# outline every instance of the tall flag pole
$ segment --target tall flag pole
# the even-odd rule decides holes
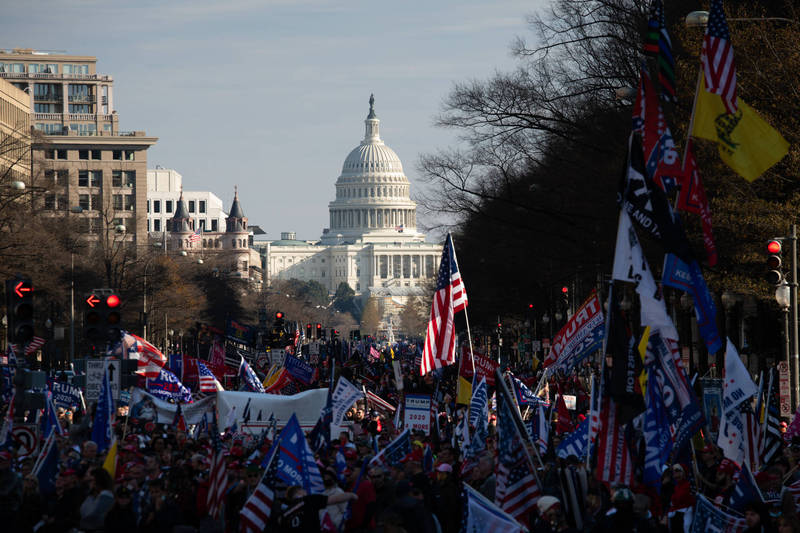
[[[455,313],[462,310],[466,311],[467,303],[467,294],[458,269],[451,235],[448,234],[443,249],[430,317],[427,329],[420,371],[423,376],[435,369],[441,368],[455,362],[455,355],[456,339],[454,318]]]

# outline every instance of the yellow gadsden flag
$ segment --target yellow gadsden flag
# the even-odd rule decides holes
[[[737,112],[732,114],[727,113],[719,95],[707,92],[701,75],[701,84],[698,91],[692,136],[717,142],[720,155],[723,161],[746,180],[753,181],[765,171],[784,157],[788,151],[788,142],[773,128],[760,117],[756,111],[739,98]]]

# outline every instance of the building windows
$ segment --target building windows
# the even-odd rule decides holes
[[[173,201],[171,200],[166,200],[165,203],[165,212],[168,213],[172,213],[173,211]]]
[[[79,200],[79,207],[81,207],[84,211],[88,211],[90,208],[90,196],[87,194],[81,194],[78,196]]]
[[[203,200],[199,201],[199,213],[206,213],[206,201],[201,201]]]
[[[147,221],[147,231],[149,232],[151,231],[150,227],[151,229],[151,222],[149,218]]]
[[[133,211],[135,207],[135,199],[134,195],[128,194],[129,195],[124,195],[124,209],[127,211]]]
[[[122,150],[113,150],[112,152],[112,156],[113,160],[122,160]]]
[[[236,248],[236,239],[232,239],[231,244],[232,244],[232,248]]]
[[[153,212],[156,213],[160,213],[161,211],[161,201],[159,200],[154,200],[153,203]]]
[[[211,231],[214,232],[218,231],[218,220],[216,219],[212,219],[211,222]]]
[[[150,201],[151,200],[147,200],[146,203],[146,212],[149,213],[151,212]]]
[[[68,106],[69,113],[74,114],[90,114],[92,111],[90,104],[71,104],[71,102]]]
[[[69,125],[70,133],[74,135],[85,136],[93,136],[97,134],[96,124],[78,123],[73,123]]]
[[[122,185],[122,171],[116,170],[112,170],[112,186],[115,187],[121,187]]]
[[[91,150],[90,153],[90,159],[95,160],[101,160],[101,150]]]
[[[206,221],[205,219],[201,219],[197,222],[199,222],[199,227],[201,231],[206,231]]]
[[[113,197],[113,208],[116,210],[122,210],[123,208],[123,195],[119,194],[114,194]]]
[[[131,161],[135,160],[135,151],[131,150],[112,150],[112,158],[115,160],[122,160]]]
[[[81,187],[88,187],[89,185],[89,174],[88,170],[79,170],[78,175],[78,186]]]
[[[135,184],[136,176],[136,171],[123,171],[123,186],[133,188]]]
[[[45,158],[50,159],[67,160],[68,156],[66,149],[58,149],[54,150],[45,150]]]
[[[70,64],[64,64],[63,67],[63,74],[88,74],[88,65]]]
[[[190,213],[194,213],[195,211],[195,201],[191,200],[188,203],[188,208]]]
[[[161,230],[161,220],[159,219],[154,219],[153,222],[153,231],[156,232],[160,232]]]

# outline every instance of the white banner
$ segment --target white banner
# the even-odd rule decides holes
[[[405,394],[404,422],[404,428],[408,430],[423,431],[426,435],[430,435],[431,418],[430,408],[431,410],[431,396],[424,394]]]
[[[147,404],[149,399],[152,403],[152,407],[155,411],[156,417],[153,422],[167,424],[172,424],[177,410],[177,405],[160,399],[139,388],[134,388],[131,399],[131,413],[140,413],[144,407],[145,412],[149,412],[150,408]],[[215,401],[214,397],[210,396],[198,401],[190,403],[181,404],[181,410],[187,425],[193,425],[200,424],[205,413],[210,414],[206,421],[211,422]]]
[[[262,426],[266,426],[271,415],[275,417],[278,429],[283,427],[292,415],[296,414],[301,427],[308,430],[315,425],[327,401],[328,388],[321,388],[308,390],[297,394],[288,396],[265,393],[258,393],[227,391],[217,392],[217,406],[218,420],[227,421],[231,411],[239,427],[244,429],[249,426],[253,433],[260,432]],[[244,409],[249,399],[250,419],[246,427],[243,422]],[[261,421],[257,421],[261,413]]]
[[[332,406],[332,423],[336,425],[341,425],[343,419],[348,409],[359,399],[364,396],[362,390],[355,386],[345,378],[340,376],[333,393],[331,402]]]

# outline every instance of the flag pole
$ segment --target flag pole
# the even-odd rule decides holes
[[[469,347],[470,351],[470,357],[473,369],[473,374],[475,371],[473,347],[470,328],[469,323],[467,307],[466,304],[463,309],[465,318],[468,340]],[[454,241],[452,245],[453,258],[456,268],[460,272],[458,265],[457,256],[455,250]],[[453,239],[450,232],[447,233],[452,243]],[[463,280],[462,283],[463,286]]]
[[[539,463],[541,468],[544,469],[544,465],[538,451],[536,442],[531,444],[530,437],[524,427],[524,423],[521,420],[518,410],[509,409],[514,420],[514,425],[517,436],[524,443],[530,444]],[[498,367],[495,371],[495,382],[498,390],[503,396],[503,401],[511,402],[511,396],[506,386],[501,370]],[[526,458],[532,468],[533,473],[540,488],[543,486],[540,481],[536,467],[528,447],[523,444],[522,448],[525,452]]]
[[[770,368],[769,371],[770,375],[768,388],[767,391],[766,401],[764,403],[764,420],[763,420],[761,433],[762,437],[761,449],[763,450],[766,443],[766,433],[767,421],[769,417],[769,408],[774,376],[773,368]],[[760,410],[756,412],[759,414]]]
[[[692,109],[689,122],[687,129],[683,157],[681,166],[681,170],[685,173],[686,167],[686,161],[690,139],[693,128],[699,91],[701,90],[701,82],[703,74],[702,70],[698,70],[698,75],[696,83],[696,88],[693,99]]]

